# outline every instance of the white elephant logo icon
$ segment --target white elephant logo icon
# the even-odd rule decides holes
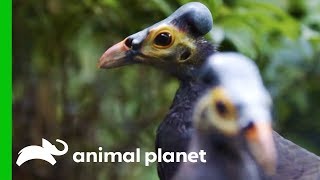
[[[56,161],[52,155],[59,156],[66,154],[68,150],[68,145],[63,141],[59,139],[56,139],[57,142],[61,143],[64,147],[65,148],[61,151],[58,149],[57,149],[55,145],[53,145],[47,140],[43,138],[42,139],[42,146],[33,145],[23,148],[19,153],[18,152],[19,156],[16,162],[17,165],[20,166],[25,162],[29,160],[36,159],[40,159],[48,162],[52,165],[53,165],[57,162]]]

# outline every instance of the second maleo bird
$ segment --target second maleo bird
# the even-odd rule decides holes
[[[199,162],[197,163],[182,163],[174,180],[209,180],[213,179],[220,180],[259,180],[264,179],[275,173],[276,152],[273,140],[271,120],[271,98],[267,91],[264,87],[257,67],[251,60],[237,53],[217,53],[211,56],[204,67],[203,74],[201,78],[212,86],[200,99],[195,108],[193,119],[195,131],[192,136],[191,142],[189,146],[189,152],[197,152],[203,149],[206,153],[206,163]]]
[[[165,118],[158,128],[156,136],[156,148],[162,148],[163,152],[186,152],[194,130],[192,122],[192,113],[197,99],[208,89],[208,85],[198,80],[200,68],[211,54],[215,53],[215,47],[202,37],[212,29],[213,23],[212,16],[207,7],[200,3],[192,2],[184,5],[167,18],[145,29],[126,38],[122,41],[108,49],[101,57],[98,64],[99,68],[115,68],[121,66],[132,64],[145,64],[153,66],[166,72],[177,78],[180,82],[180,86],[177,91],[170,109]],[[320,161],[318,157],[289,141],[283,138],[275,132],[273,132],[278,156],[276,172],[274,179],[307,179],[304,177],[311,177],[311,179],[318,179],[320,172]],[[161,180],[171,180],[178,169],[179,163],[166,163],[162,162],[158,164],[158,174]]]

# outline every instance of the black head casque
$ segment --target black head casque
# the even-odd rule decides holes
[[[126,65],[140,63],[151,65],[161,68],[168,72],[178,76],[192,74],[193,69],[201,65],[206,57],[214,51],[213,46],[206,42],[202,37],[212,29],[213,23],[212,16],[208,8],[202,4],[197,2],[191,2],[181,7],[171,15],[165,19],[145,29],[126,38],[122,41],[109,48],[102,56],[99,61],[98,66],[100,68],[114,68]]]
[[[258,69],[255,63],[248,58],[240,54],[234,53],[217,53],[209,57],[208,62],[203,66],[201,78],[205,83],[209,83],[213,86],[206,95],[200,99],[195,112],[195,127],[202,132],[209,132],[213,129],[217,130],[227,137],[242,135],[246,140],[250,152],[263,169],[270,175],[275,172],[276,164],[276,151],[272,133],[272,122],[271,111],[272,101],[268,92],[264,86]]]

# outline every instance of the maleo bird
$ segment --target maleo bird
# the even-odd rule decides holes
[[[101,68],[112,68],[129,64],[141,63],[150,65],[168,72],[180,80],[180,86],[176,93],[175,97],[169,111],[164,120],[158,127],[155,146],[162,149],[162,152],[186,152],[191,136],[193,130],[192,125],[192,111],[197,98],[206,90],[206,86],[197,80],[200,67],[208,56],[215,52],[215,47],[202,37],[209,32],[212,28],[213,23],[212,16],[207,7],[200,3],[192,2],[181,7],[166,19],[154,25],[128,37],[119,43],[108,49],[102,56],[98,65]],[[163,163],[158,163],[158,174],[161,180],[170,180],[177,171],[178,163]]]
[[[122,41],[108,49],[101,57],[98,64],[99,68],[114,68],[125,65],[134,64],[145,64],[153,66],[166,72],[177,78],[180,82],[180,86],[177,91],[170,109],[165,118],[158,128],[156,138],[156,148],[162,148],[163,152],[167,151],[172,152],[186,152],[190,141],[193,130],[192,119],[192,112],[196,101],[207,89],[210,86],[198,80],[200,68],[208,57],[216,51],[214,46],[205,40],[203,36],[211,30],[213,23],[210,11],[202,3],[193,2],[184,5],[167,18],[141,31],[126,38]],[[283,138],[273,131],[278,157],[278,162],[275,177],[279,179],[295,179],[302,179],[305,177],[316,177],[320,171],[319,159],[313,154],[308,152]],[[158,163],[158,172],[160,179],[165,180],[171,179],[176,172],[179,164],[177,163]]]
[[[198,152],[203,149],[206,153],[206,163],[201,162],[193,163],[188,162],[181,164],[178,172],[174,179],[177,180],[250,180],[256,180],[265,179],[275,172],[276,158],[276,151],[272,135],[271,116],[271,98],[267,91],[263,85],[258,69],[252,61],[244,56],[236,53],[218,53],[211,56],[204,67],[202,79],[213,86],[201,97],[194,110],[193,121],[195,129],[189,148],[189,152]]]

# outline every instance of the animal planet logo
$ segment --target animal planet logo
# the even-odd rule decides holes
[[[42,139],[42,146],[32,145],[24,148],[18,153],[19,155],[17,160],[16,163],[19,166],[21,166],[24,162],[35,159],[40,159],[48,162],[52,165],[53,165],[57,162],[56,161],[52,155],[59,156],[66,154],[68,151],[68,147],[67,143],[59,139],[56,139],[57,142],[61,143],[64,147],[65,148],[61,151],[57,149],[55,145],[53,145],[47,140],[43,138]]]

